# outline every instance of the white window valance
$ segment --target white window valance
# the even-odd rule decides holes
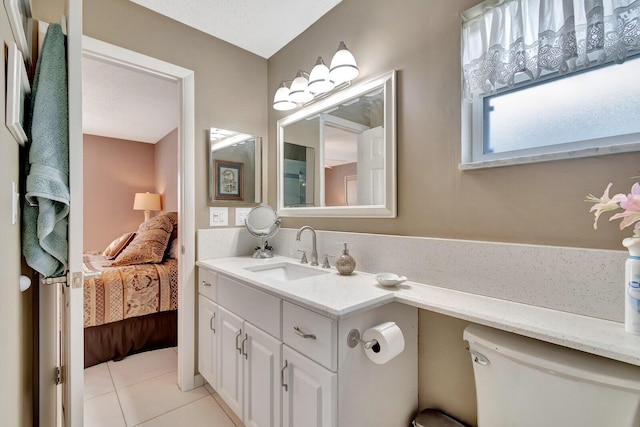
[[[465,98],[470,99],[476,93],[490,93],[504,86],[513,86],[520,75],[533,81],[550,72],[568,73],[596,64],[602,64],[610,61],[623,62],[628,55],[640,51],[640,0],[507,0],[493,2],[487,7],[483,4],[463,14],[462,47],[463,90]]]

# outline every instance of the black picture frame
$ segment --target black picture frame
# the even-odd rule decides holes
[[[242,201],[244,194],[243,195],[244,185],[243,172],[244,164],[240,163],[222,160],[215,160],[214,168],[215,174],[215,200],[231,200]]]

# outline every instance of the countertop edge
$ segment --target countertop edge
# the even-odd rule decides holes
[[[391,302],[396,302],[481,324],[558,345],[634,365],[640,366],[640,337],[626,332],[623,323],[616,322],[535,306],[419,283],[407,282],[395,289],[389,289],[388,296],[376,296],[356,305],[341,309],[335,309],[287,292],[250,280],[249,283],[256,288],[325,315],[338,319],[375,308]],[[214,266],[204,260],[195,262],[197,266],[212,269],[218,272],[245,281],[249,280],[223,268]]]
[[[414,296],[396,295],[395,301],[423,309],[514,333],[554,344],[634,365],[640,366],[640,337],[624,332],[624,324],[545,308],[447,289],[439,288],[436,293],[446,293],[458,297],[463,294],[466,300],[475,300],[484,306],[488,303],[493,307],[491,312],[470,308],[469,305],[462,306],[455,303],[443,303],[440,296],[433,297],[433,292],[426,292],[431,298],[427,299]],[[415,284],[419,286],[429,287],[429,285]]]

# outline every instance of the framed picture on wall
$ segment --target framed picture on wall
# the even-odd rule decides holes
[[[214,168],[215,174],[215,200],[243,200],[243,163],[239,163],[222,160],[215,160]]]
[[[24,129],[26,104],[27,98],[31,92],[24,61],[21,53],[18,49],[16,43],[10,42],[8,48],[6,108],[6,125],[16,140],[20,145],[24,145],[28,139]]]
[[[33,23],[29,0],[4,0],[4,4],[12,31],[17,44],[22,54],[23,60],[28,64],[32,63],[32,55]]]

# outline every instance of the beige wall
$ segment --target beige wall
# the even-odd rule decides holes
[[[178,143],[178,130],[175,129],[164,137],[154,145],[155,167],[155,191],[162,195],[162,210],[166,212],[178,211],[179,202],[178,197],[178,152],[179,148]]]
[[[443,1],[439,0],[344,0],[310,28],[269,59],[269,102],[282,79],[291,79],[300,67],[309,71],[319,54],[329,62],[340,40],[344,40],[357,59],[361,74],[355,83],[375,77],[393,69],[397,70],[398,217],[394,219],[349,219],[285,218],[282,226],[294,228],[307,224],[325,230],[360,232],[612,249],[623,249],[620,241],[631,232],[620,232],[615,224],[602,221],[598,232],[592,230],[593,218],[584,199],[588,193],[600,194],[609,182],[614,182],[614,190],[622,192],[630,188],[630,177],[638,175],[640,153],[625,154],[462,172],[457,169],[460,158],[460,13],[480,0]],[[475,398],[471,363],[460,335],[465,323],[449,317],[421,311],[419,333],[419,398],[421,407],[439,407],[470,423],[475,423]],[[276,152],[273,148],[269,153],[268,188],[270,205],[276,205]],[[276,147],[276,121],[290,113],[275,111],[269,107],[269,146]]]
[[[206,130],[212,126],[263,136],[268,168],[267,201],[275,207],[276,183],[275,121],[285,115],[269,108],[279,80],[292,78],[299,67],[309,70],[319,54],[328,62],[342,39],[359,60],[361,82],[393,69],[398,70],[398,219],[284,219],[285,228],[310,224],[318,229],[615,249],[621,249],[620,240],[629,233],[618,231],[614,223],[602,222],[600,231],[594,232],[584,195],[601,192],[608,182],[615,182],[614,190],[627,191],[630,176],[637,176],[640,154],[626,154],[463,172],[456,169],[460,159],[460,12],[479,2],[475,0],[444,1],[440,0],[345,0],[267,62],[246,52],[124,0],[84,0],[84,34],[194,70],[196,89],[196,190],[196,228],[207,228]],[[450,342],[434,349],[459,346],[460,336],[449,332],[464,327],[456,320],[421,311],[420,336],[420,406],[450,406],[453,414],[466,419],[470,417],[463,407],[474,407],[468,359],[432,356],[425,342]],[[0,313],[16,323],[21,297],[7,287],[3,292]],[[463,397],[449,396],[446,403],[440,403],[450,373],[465,372],[459,386]],[[33,0],[34,13],[57,20],[60,14],[46,0]],[[3,414],[15,415],[25,400],[2,392],[11,399],[2,401]],[[7,181],[17,174],[13,160],[0,176],[0,196],[6,201]],[[16,253],[17,231],[3,223],[2,234],[9,236],[4,253]],[[22,383],[14,370],[7,370],[1,385],[15,391]],[[5,143],[1,147],[3,159],[17,159],[17,148]],[[17,267],[3,268],[3,274],[9,283],[17,280]],[[21,341],[14,328],[2,327],[10,342]],[[14,363],[26,354],[17,352],[0,356]],[[1,140],[9,138],[6,129],[0,129]],[[11,37],[3,25],[3,38]],[[6,16],[1,12],[0,18],[5,24]],[[25,375],[24,364],[18,371]]]
[[[369,220],[357,219],[285,219],[282,226],[293,227],[309,224],[320,229],[405,235],[616,249],[623,249],[620,242],[630,231],[619,232],[616,224],[603,221],[597,233],[592,228],[593,218],[584,199],[588,193],[600,194],[610,181],[618,192],[629,191],[630,177],[638,175],[640,154],[625,154],[462,172],[457,169],[460,157],[460,13],[480,1],[476,0],[443,1],[439,0],[345,0],[269,60],[269,101],[281,79],[291,79],[299,68],[310,70],[319,54],[329,62],[340,40],[344,40],[357,59],[361,73],[355,83],[377,76],[392,69],[398,70],[397,98],[398,124],[398,217],[394,219]],[[275,150],[269,152],[269,204],[276,205]],[[289,113],[276,111],[269,107],[269,146],[276,147],[275,122]]]
[[[470,426],[477,424],[475,384],[473,376],[473,369],[466,342],[462,340],[463,329],[471,322],[424,310],[419,310],[419,365],[418,369],[419,381],[419,408],[436,408],[454,417]]]
[[[0,108],[0,117],[2,121],[0,128],[0,157],[2,161],[0,169],[0,234],[2,241],[0,248],[0,342],[2,346],[0,353],[0,412],[2,420],[0,424],[10,426],[24,426],[31,425],[33,421],[33,346],[32,339],[33,333],[32,306],[34,289],[21,293],[18,286],[21,269],[20,222],[11,225],[12,203],[11,182],[19,183],[20,159],[19,146],[4,124],[6,99],[5,91],[6,71],[4,59],[0,68],[1,95]],[[7,58],[4,53],[8,43],[14,41],[5,8],[0,7],[0,36],[2,40],[2,58]]]
[[[195,188],[196,228],[208,228],[207,165],[207,134],[210,126],[234,130],[244,133],[265,137],[267,133],[267,60],[144,8],[127,0],[84,0],[84,34],[91,37],[163,60],[194,71],[195,79]]]
[[[132,210],[136,192],[155,192],[155,173],[154,144],[109,138],[92,135],[84,135],[84,169],[83,173],[84,183],[83,195],[84,199],[84,218],[83,251],[102,251],[113,240],[124,232],[135,231],[144,220],[144,212]]]

